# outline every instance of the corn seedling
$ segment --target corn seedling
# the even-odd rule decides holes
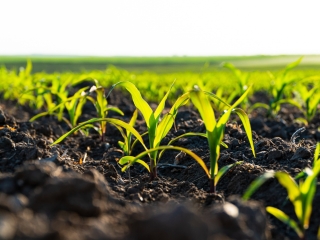
[[[303,106],[303,110],[304,118],[298,118],[295,120],[302,122],[306,125],[313,119],[318,111],[318,106],[320,102],[319,86],[314,86],[311,88],[303,84],[304,85],[301,84],[297,90],[295,92],[297,96],[301,101],[301,105]]]
[[[228,108],[219,119],[220,120],[216,121],[214,112],[211,104],[210,99],[215,99],[217,98],[214,94],[200,90],[196,85],[194,89],[189,92],[191,101],[198,110],[206,128],[206,133],[208,141],[210,156],[210,191],[214,193],[216,192],[216,188],[217,182],[215,177],[218,175],[218,161],[220,154],[220,145],[222,141],[224,134],[225,126],[232,112],[237,113],[242,122],[246,132],[252,149],[253,155],[255,155],[250,124],[249,119],[245,112],[241,109],[235,107],[240,104],[247,95],[250,90],[251,86],[245,91],[242,95],[232,106],[228,105]]]
[[[230,94],[229,98],[231,97],[232,101],[237,95],[239,96],[243,95],[247,89],[249,85],[249,81],[250,75],[251,74],[243,72],[235,67],[233,64],[229,63],[224,63],[223,66],[224,67],[228,69],[233,73],[237,80],[237,84],[235,86],[235,92],[234,90],[232,94]],[[243,109],[247,109],[248,105],[248,97],[246,97],[240,104],[240,105]]]
[[[161,120],[160,119],[162,111],[164,110],[165,104],[173,84],[171,86],[169,90],[162,99],[157,108],[153,111],[149,105],[142,97],[140,92],[135,85],[127,81],[115,83],[110,91],[111,92],[115,86],[122,86],[126,88],[131,95],[133,102],[136,107],[141,113],[146,123],[148,131],[149,145],[149,150],[146,151],[150,159],[150,167],[148,168],[150,172],[150,179],[152,180],[156,178],[157,174],[158,152],[161,141],[166,136],[173,125],[175,117],[177,113],[179,107],[185,104],[188,100],[188,96],[189,95],[185,94],[178,98],[168,113],[163,116]],[[128,166],[132,165],[136,161],[139,163],[141,163],[140,159],[136,159],[131,156],[126,156],[119,162],[122,164],[128,164]],[[145,162],[143,165],[146,166]]]
[[[266,211],[278,219],[286,224],[290,227],[296,232],[300,239],[305,239],[305,231],[309,228],[309,224],[310,218],[312,211],[312,204],[313,200],[316,190],[317,182],[317,178],[320,173],[320,162],[318,158],[320,150],[320,146],[318,142],[314,156],[314,161],[312,169],[307,168],[304,172],[306,173],[303,178],[301,177],[298,178],[298,183],[287,173],[279,171],[280,172],[268,172],[262,175],[252,182],[244,194],[242,199],[246,200],[249,199],[252,194],[267,180],[271,178],[275,177],[279,182],[287,191],[289,199],[293,205],[298,221],[297,222],[291,218],[281,210],[277,208],[270,206],[266,207]]]
[[[61,142],[69,136],[79,130],[84,128],[88,125],[90,126],[96,123],[104,122],[112,124],[118,128],[119,127],[125,128],[128,132],[129,131],[135,136],[145,149],[147,149],[146,145],[145,145],[143,140],[140,134],[129,124],[122,121],[118,119],[110,118],[94,118],[87,121],[81,123],[77,126],[72,129],[68,132],[63,135],[59,138],[53,143],[51,144],[53,145],[57,144]]]
[[[122,129],[123,128],[118,128],[124,140],[125,141],[118,141],[118,143],[121,149],[122,149],[125,156],[130,156],[133,147],[132,138],[132,133],[129,131],[127,129],[125,133]],[[138,115],[138,111],[137,108],[134,112],[132,117],[129,123],[130,126],[134,127],[134,125],[136,121]]]
[[[258,103],[254,104],[250,109],[252,110],[256,108],[264,108],[268,110],[267,116],[270,117],[275,117],[278,113],[280,110],[282,104],[290,104],[300,109],[301,107],[299,103],[293,99],[285,98],[285,93],[288,87],[291,91],[292,89],[293,84],[294,84],[300,79],[298,78],[289,78],[288,80],[287,74],[294,68],[302,61],[302,57],[296,61],[287,65],[285,69],[283,70],[281,74],[275,76],[270,72],[268,72],[269,75],[271,80],[271,84],[270,87],[269,92],[271,95],[271,99],[269,103],[270,104]]]
[[[57,116],[58,120],[62,120],[66,122],[71,129],[77,125],[78,120],[82,113],[82,108],[86,101],[86,95],[84,91],[89,88],[87,87],[80,89],[71,97],[67,98],[62,97],[64,101],[57,105],[53,104],[52,103],[52,107],[48,109],[48,111],[40,113],[36,115],[30,119],[31,122],[34,121],[39,118],[48,115],[52,115]],[[66,118],[60,115],[62,114],[64,109],[66,109],[68,113],[69,117],[69,119]]]
[[[89,91],[89,94],[96,92],[96,98],[90,97],[92,96],[87,96],[87,97],[93,104],[95,106],[98,118],[103,119],[107,117],[108,111],[113,111],[119,113],[120,115],[124,115],[122,111],[119,108],[115,107],[108,107],[108,104],[107,99],[105,96],[105,89],[101,86],[97,80],[93,80],[95,81],[95,86],[92,86]],[[106,126],[106,121],[103,121],[99,122],[99,126],[100,124],[98,131],[101,136],[103,141],[105,140]]]

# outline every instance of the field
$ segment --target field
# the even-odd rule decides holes
[[[226,62],[231,62],[240,69],[247,70],[275,70],[283,69],[287,64],[296,60],[302,56],[289,55],[277,56],[266,56],[262,55],[254,56],[232,56],[202,57],[129,57],[86,57],[76,56],[72,57],[68,56],[47,56],[36,55],[32,56],[0,56],[0,66],[5,65],[7,69],[19,69],[19,67],[26,65],[27,59],[31,60],[33,64],[33,72],[40,72],[44,71],[48,73],[69,71],[76,72],[96,70],[105,70],[107,66],[111,65],[121,69],[137,72],[149,71],[157,73],[192,72],[212,71],[213,70],[222,69],[221,63]],[[297,68],[300,69],[320,69],[320,55],[306,55],[302,62]]]
[[[1,212],[0,239],[288,239],[320,239],[320,162],[319,158],[320,146],[319,112],[320,94],[320,72],[318,56],[306,56],[303,60],[297,56],[209,57],[190,58],[186,57],[164,58],[102,58],[31,57],[28,62],[22,57],[0,57],[0,64],[6,64],[0,70],[0,200]]]

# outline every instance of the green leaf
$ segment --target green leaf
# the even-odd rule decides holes
[[[205,133],[200,133],[188,132],[186,133],[185,133],[179,136],[174,138],[169,141],[168,145],[172,145],[175,142],[181,138],[194,137],[192,136],[198,137],[202,137],[207,138],[207,134]],[[164,152],[164,150],[162,150],[159,155],[159,158],[160,160]],[[226,148],[228,148],[228,146],[223,142],[221,142],[221,145]]]
[[[309,174],[305,181],[304,181],[300,187],[300,190],[302,198],[302,207],[303,205],[302,214],[302,220],[301,224],[303,225],[304,229],[307,229],[309,226],[310,217],[312,212],[312,204],[316,190],[317,182],[317,174],[315,174],[312,170],[312,174]]]
[[[123,110],[122,112],[119,108],[115,107],[107,107],[105,111],[112,111],[117,113],[121,115],[122,116],[124,116]]]
[[[251,113],[254,109],[260,108],[263,108],[267,110],[269,110],[270,106],[267,104],[258,102],[254,104],[250,107],[249,108]]]
[[[165,103],[173,86],[175,82],[175,80],[171,85],[169,89],[165,95],[162,99],[155,111],[154,114],[155,119],[158,119],[163,110],[165,106]]]
[[[123,165],[127,164],[131,162],[136,158],[132,156],[125,156],[121,158],[118,163],[121,165]]]
[[[294,122],[304,124],[302,125],[308,126],[308,120],[304,118],[300,117],[297,118],[296,119],[295,117]]]
[[[284,72],[284,76],[291,70],[297,66],[299,65],[303,58],[304,57],[300,57],[299,59],[294,62],[291,63],[287,65]]]
[[[108,122],[112,124],[120,126],[131,132],[132,132],[133,135],[138,139],[145,149],[147,149],[141,136],[133,127],[126,123],[120,120],[111,118],[94,118],[79,124],[77,127],[75,127],[65,134],[63,135],[59,138],[53,143],[52,142],[51,146],[57,144],[61,142],[67,137],[79,129],[85,126],[85,125],[92,124],[94,123],[103,121]]]
[[[183,94],[182,96],[178,98],[170,110],[163,118],[158,125],[155,136],[154,141],[153,147],[155,147],[159,146],[161,141],[168,133],[172,127],[173,124],[176,116],[178,112],[178,108],[179,108],[186,103],[189,99],[189,94]]]
[[[118,85],[120,85],[124,87],[128,90],[132,97],[134,104],[139,110],[143,116],[146,122],[148,128],[153,124],[155,120],[154,117],[153,112],[151,108],[147,102],[143,99],[140,92],[133,83],[126,81],[122,81],[124,82],[119,82],[113,85],[112,88],[109,93],[113,90],[113,88],[117,86]]]
[[[298,218],[301,223],[303,222],[303,215],[302,211],[303,209],[301,196],[299,187],[294,180],[288,173],[282,172],[276,172],[275,175],[281,185],[286,188],[287,192],[288,192],[288,196],[290,200],[294,206],[295,212]]]
[[[232,110],[235,112],[236,112],[242,122],[243,125],[249,141],[254,157],[256,157],[254,147],[252,135],[251,125],[249,119],[247,115],[243,110],[239,108],[236,108]]]
[[[233,167],[235,166],[243,163],[243,161],[238,161],[238,162],[231,164],[225,166],[220,169],[219,170],[215,177],[215,182],[214,180],[215,185],[217,185],[221,177]]]
[[[76,95],[65,99],[65,101],[64,101],[50,109],[46,112],[41,113],[36,115],[29,120],[30,122],[31,120],[31,122],[36,120],[37,118],[42,117],[48,115],[54,114],[54,112],[60,108],[65,106],[68,102],[73,100],[76,99],[82,98],[83,96]]]
[[[125,147],[125,146],[124,142],[120,141],[118,141],[118,144],[120,148],[124,151],[126,150]]]
[[[32,63],[30,59],[29,60],[28,58],[26,67],[25,72],[26,76],[30,76],[32,69]]]
[[[207,131],[212,133],[214,129],[216,124],[215,116],[210,102],[206,94],[202,91],[198,89],[197,89],[195,90],[190,91],[190,97],[192,101],[192,102],[199,112],[201,117],[204,122]]]
[[[150,171],[150,169],[148,164],[142,160],[139,160],[139,159],[135,161],[145,167],[148,171],[149,173]]]
[[[153,148],[145,151],[137,155],[136,157],[128,156],[123,157],[124,159],[125,160],[120,159],[119,163],[122,164],[122,163],[126,164],[126,163],[130,162],[130,165],[134,164],[136,161],[142,158],[148,154],[156,151],[163,150],[175,150],[182,151],[189,155],[190,156],[196,161],[198,162],[198,163],[203,169],[209,178],[210,178],[209,170],[207,169],[206,165],[202,159],[194,153],[191,151],[185,148],[173,146],[158,146],[160,147]]]
[[[263,174],[254,180],[249,186],[242,197],[243,200],[248,200],[254,192],[256,192],[257,189],[269,179],[274,177],[275,173],[275,172],[271,171],[273,172],[267,172]]]
[[[298,108],[298,109],[302,109],[301,104],[296,101],[292,99],[282,99],[278,101],[278,104],[290,104]]]
[[[276,208],[269,206],[267,208],[266,206],[266,211],[277,218],[278,219],[289,226],[290,227],[296,232],[301,239],[305,236],[304,235],[303,231],[299,228],[298,224],[282,211]]]

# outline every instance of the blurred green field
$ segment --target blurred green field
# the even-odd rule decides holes
[[[0,56],[0,66],[4,66],[8,69],[18,69],[25,66],[28,58],[33,62],[33,73],[38,72],[45,72],[49,73],[58,72],[81,72],[95,70],[105,70],[108,66],[112,65],[129,71],[138,72],[148,71],[158,73],[189,72],[207,72],[215,70],[222,70],[222,62],[230,62],[242,70],[277,70],[282,69],[290,62],[292,62],[302,56],[292,55],[288,55],[268,56],[264,55],[248,56],[225,56],[203,57],[190,57],[184,56],[180,57],[176,56],[170,57],[107,57],[73,56],[44,56],[33,55],[29,56]],[[305,55],[297,69],[320,69],[320,55]]]
[[[13,71],[7,65],[0,67],[0,98],[17,101],[21,105],[28,105],[35,109],[53,109],[67,101],[71,101],[68,97],[71,90],[83,87],[87,89],[95,84],[109,90],[113,84],[123,81],[129,81],[135,85],[147,101],[160,102],[167,92],[170,86],[175,82],[168,99],[170,103],[174,103],[181,94],[188,92],[196,86],[205,91],[215,93],[218,98],[231,105],[237,97],[241,96],[248,87],[252,85],[252,90],[247,97],[249,98],[259,91],[265,93],[268,100],[253,101],[251,107],[247,98],[242,107],[247,110],[258,108],[268,109],[268,116],[275,116],[280,110],[281,105],[287,103],[304,110],[304,124],[308,124],[318,111],[318,107],[320,103],[320,70],[317,56],[307,56],[303,59],[297,56],[256,56],[254,57],[230,57],[220,58],[216,57],[180,58],[92,58],[90,63],[90,58],[65,58],[36,58],[16,66]],[[52,68],[37,70],[37,64],[51,60],[47,64]],[[79,66],[85,63],[86,60],[94,70],[86,70],[87,64],[81,71]],[[7,57],[7,62],[11,59],[11,63],[19,64],[18,58]],[[70,64],[77,70],[65,70]],[[97,68],[97,63],[101,64],[101,70]],[[106,64],[107,60],[111,64]],[[220,108],[219,103],[216,108]],[[25,60],[21,57],[21,61]]]

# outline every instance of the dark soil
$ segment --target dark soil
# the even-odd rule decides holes
[[[84,137],[79,134],[68,138],[61,144],[53,146],[49,145],[68,130],[67,124],[60,123],[53,117],[46,117],[32,123],[27,120],[37,113],[26,107],[18,106],[11,102],[1,101],[0,107],[0,239],[202,239],[298,239],[294,231],[265,212],[265,206],[273,206],[281,209],[291,217],[295,218],[293,206],[286,198],[286,190],[274,179],[267,181],[246,203],[240,199],[242,195],[252,181],[267,170],[285,171],[294,176],[305,168],[312,166],[314,147],[320,139],[320,133],[318,129],[319,115],[294,142],[290,141],[292,134],[302,126],[294,122],[295,118],[302,115],[297,109],[284,105],[277,119],[265,119],[266,113],[262,111],[254,112],[250,115],[257,158],[253,157],[246,135],[236,118],[231,120],[226,128],[224,142],[230,147],[221,149],[219,167],[239,161],[245,162],[233,168],[222,177],[217,187],[218,194],[209,194],[209,182],[204,172],[198,164],[188,156],[182,158],[175,167],[171,165],[179,152],[169,151],[163,155],[158,168],[158,179],[150,182],[148,172],[136,164],[127,172],[122,172],[117,162],[123,155],[117,143],[122,138],[117,129],[108,124],[105,143],[95,131],[88,137]],[[172,130],[164,140],[164,144],[174,137],[186,132],[204,132],[205,129],[196,111],[190,107],[184,107],[179,112],[176,119],[176,128]],[[209,165],[209,154],[206,139],[198,137],[182,138],[175,144],[192,150]],[[307,231],[307,239],[315,239],[320,220],[320,182],[318,182],[310,225]],[[110,99],[110,103],[119,107],[126,115],[122,119],[128,122],[135,108],[128,96],[115,92]],[[93,108],[88,105],[82,120],[95,117]],[[142,133],[146,130],[143,120],[139,118],[135,127]],[[109,117],[119,117],[110,112]],[[136,153],[142,148],[137,145]]]

